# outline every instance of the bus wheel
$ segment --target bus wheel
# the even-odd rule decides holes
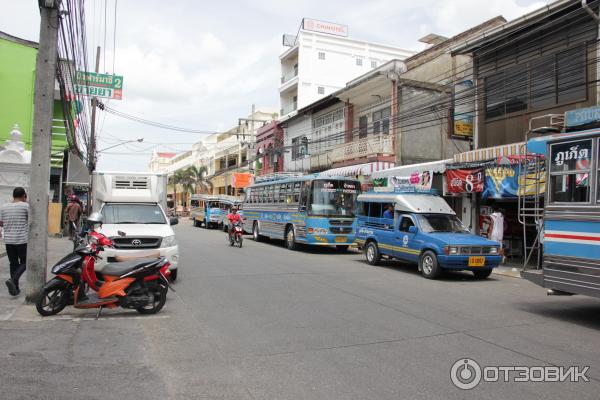
[[[204,228],[207,229],[208,229],[208,224],[206,219],[204,219],[203,222]]]
[[[259,232],[258,222],[256,220],[253,225],[252,236],[253,234],[253,239],[255,242],[259,242],[263,239],[262,238]]]
[[[297,248],[297,244],[295,240],[295,235],[294,231],[293,226],[289,226],[287,230],[286,229],[285,242],[286,247],[290,250],[296,250]]]
[[[431,279],[436,279],[441,275],[442,271],[438,264],[436,254],[432,251],[427,249],[421,256],[419,261],[419,265],[422,274],[424,278]]]
[[[367,262],[371,265],[377,265],[381,259],[381,255],[378,249],[378,247],[376,242],[371,241],[366,245],[365,250],[365,255]]]

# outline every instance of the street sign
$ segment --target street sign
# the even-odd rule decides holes
[[[118,100],[122,99],[123,76],[95,73],[93,72],[77,71],[75,80],[74,89],[77,94],[81,94],[85,96],[105,98]]]

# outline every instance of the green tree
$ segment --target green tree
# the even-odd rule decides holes
[[[205,166],[190,166],[187,170],[188,173],[193,182],[194,193],[199,193],[199,189],[203,189],[210,193],[212,193],[213,186],[209,179],[207,179],[208,173],[208,168]]]
[[[173,187],[174,194],[173,198],[174,202],[174,206],[176,209],[177,205],[177,185],[181,185],[182,184],[185,177],[184,170],[178,170],[173,173],[174,174],[169,176],[169,182]]]

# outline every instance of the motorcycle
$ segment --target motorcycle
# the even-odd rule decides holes
[[[90,231],[90,244],[78,248],[53,266],[52,273],[56,275],[44,285],[42,292],[36,303],[37,312],[44,317],[57,314],[69,305],[82,309],[98,308],[97,319],[104,308],[114,308],[118,307],[134,309],[142,314],[155,314],[163,308],[169,287],[169,262],[163,257],[151,259],[144,258],[106,264],[96,273],[94,265],[96,259],[101,259],[99,252],[103,251],[105,246],[111,246],[113,241],[96,231]],[[86,295],[86,286],[95,291]]]
[[[242,224],[241,222],[237,222],[232,225],[231,230],[228,237],[230,245],[231,246],[237,245],[240,249],[242,247],[243,237],[243,229]]]

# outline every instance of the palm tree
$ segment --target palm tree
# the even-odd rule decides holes
[[[194,188],[194,192],[198,193],[199,186],[203,188],[212,193],[212,183],[207,178],[208,173],[208,169],[205,165],[197,167],[198,166],[190,166],[187,170],[189,174],[193,181]]]
[[[185,176],[183,172],[185,172],[182,170],[178,170],[173,173],[173,175],[169,176],[169,184],[173,185],[174,194],[173,198],[174,202],[174,208],[178,207],[177,206],[177,185],[182,183],[183,180]]]

